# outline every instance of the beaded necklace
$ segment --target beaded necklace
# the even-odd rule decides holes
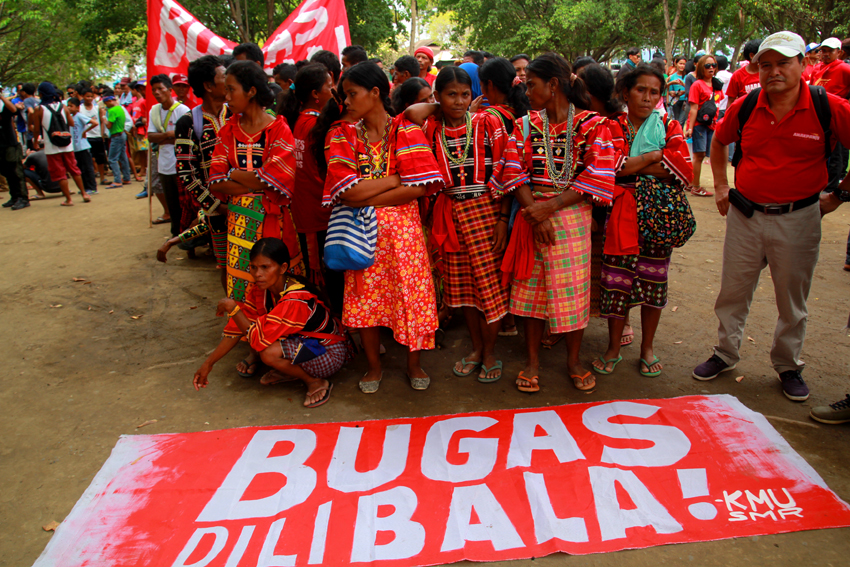
[[[626,141],[630,148],[636,136],[637,130],[632,123],[630,119],[626,117],[627,126],[627,130],[625,133]]]
[[[565,190],[569,184],[574,169],[573,150],[574,135],[573,128],[575,110],[574,105],[570,103],[568,112],[566,136],[563,147],[564,155],[564,160],[559,172],[554,161],[554,154],[559,152],[552,140],[549,124],[548,114],[545,109],[540,112],[543,122],[544,137],[543,137],[546,160],[546,171],[547,175],[557,189]]]
[[[377,154],[373,151],[373,144],[370,144],[363,121],[358,122],[356,128],[358,137],[364,145],[369,151],[369,159],[371,166],[368,172],[373,179],[385,176],[387,172],[387,160],[389,152],[389,135],[391,127],[391,119],[387,117],[385,129],[380,142],[380,148]]]
[[[444,152],[448,157],[452,164],[459,166],[463,166],[467,158],[472,141],[472,122],[471,115],[468,111],[465,116],[466,127],[465,130],[466,139],[462,154],[459,149],[457,158],[453,155],[448,145],[448,141],[446,135],[447,126],[444,118],[442,121],[441,142]]]

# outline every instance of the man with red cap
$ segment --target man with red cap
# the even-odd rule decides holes
[[[425,80],[432,87],[437,76],[430,72],[432,66],[434,62],[434,55],[432,50],[428,46],[423,46],[416,49],[414,55],[420,66],[420,70],[419,77]]]
[[[191,109],[201,103],[191,92],[191,89],[186,75],[178,73],[172,76],[172,88],[176,95],[176,100]]]

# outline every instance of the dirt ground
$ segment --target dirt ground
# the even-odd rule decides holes
[[[810,315],[804,359],[812,398],[802,405],[785,399],[768,357],[776,316],[770,274],[765,271],[753,303],[739,370],[704,384],[691,378],[692,367],[708,357],[717,335],[713,304],[719,289],[724,221],[717,213],[712,199],[691,198],[699,226],[693,240],[673,254],[669,307],[663,312],[655,350],[666,366],[662,375],[652,380],[638,375],[638,346],[625,348],[624,361],[613,376],[598,378],[598,388],[590,395],[578,392],[566,379],[564,344],[543,353],[542,391],[533,397],[517,392],[512,382],[523,363],[523,336],[500,340],[499,348],[506,376],[492,386],[452,376],[451,366],[468,348],[465,329],[458,323],[449,330],[443,349],[423,354],[423,366],[433,378],[430,390],[415,393],[404,378],[404,351],[386,336],[385,379],[377,396],[363,396],[356,386],[366,362],[358,358],[338,375],[330,404],[310,411],[302,408],[303,387],[284,385],[269,387],[238,377],[232,368],[246,353],[237,348],[213,370],[210,387],[198,394],[191,386],[192,373],[217,343],[224,320],[213,317],[215,302],[223,295],[212,257],[189,260],[184,252],[173,248],[167,265],[155,262],[155,252],[169,230],[166,225],[148,228],[148,201],[135,201],[139,183],[117,190],[104,190],[85,206],[77,195],[74,208],[59,207],[59,197],[36,202],[23,211],[0,210],[0,314],[0,344],[6,345],[0,356],[0,482],[0,566],[32,565],[52,536],[40,527],[53,520],[62,522],[103,464],[120,435],[194,431],[242,426],[395,418],[615,399],[665,398],[691,394],[731,393],[753,410],[761,412],[844,500],[850,501],[850,428],[819,425],[808,418],[809,408],[841,399],[848,391],[849,337],[843,330],[850,308],[847,291],[850,274],[842,270],[850,213],[850,204],[824,219],[821,254],[809,303]],[[634,566],[665,564],[726,565],[846,565],[850,550],[850,530],[843,529],[671,546],[569,558],[573,565]],[[592,320],[583,340],[584,364],[604,351],[607,335],[603,320]],[[536,560],[537,567],[557,564],[565,557],[556,555]],[[138,431],[135,426],[154,418],[157,422]],[[711,187],[709,170],[705,169],[703,185]]]

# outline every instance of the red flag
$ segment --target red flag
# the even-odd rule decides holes
[[[148,0],[147,78],[162,73],[170,76],[176,73],[187,74],[189,62],[203,55],[219,55],[230,52],[238,44],[215,35],[175,0]],[[305,0],[266,41],[263,50],[265,54],[265,69],[269,73],[277,64],[305,59],[317,51],[326,49],[339,54],[350,41],[347,16],[344,0]]]

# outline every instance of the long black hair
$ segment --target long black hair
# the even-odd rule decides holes
[[[514,84],[516,77],[516,70],[508,60],[502,57],[496,57],[487,60],[479,69],[479,80],[482,85],[489,82],[500,92],[506,96],[507,104],[514,112],[517,117],[525,116],[530,108],[530,104],[521,83]]]
[[[625,94],[635,87],[638,79],[642,76],[652,76],[658,78],[662,94],[666,83],[663,73],[654,66],[646,63],[640,63],[632,71],[622,73],[618,76],[615,87],[615,92],[620,99],[625,105]]]
[[[367,62],[361,62],[347,69],[343,74],[340,81],[340,85],[347,81],[370,91],[374,88],[378,89],[380,99],[386,112],[391,116],[395,116],[389,95],[389,83],[385,74],[375,63]],[[327,166],[324,149],[325,139],[332,124],[342,118],[342,107],[333,97],[328,102],[318,119],[311,133],[313,137],[313,144],[312,151],[321,172],[326,171]],[[340,98],[345,99],[344,93],[340,93]]]
[[[304,66],[296,73],[293,85],[284,95],[276,110],[277,114],[283,116],[287,121],[291,129],[295,129],[295,124],[304,105],[309,99],[313,91],[320,91],[328,79],[329,73],[324,65],[319,63],[311,63]]]
[[[249,255],[250,260],[255,260],[258,256],[263,256],[268,258],[280,265],[286,264],[289,266],[291,261],[291,257],[286,245],[281,239],[272,237],[266,237],[258,240],[251,249]],[[330,302],[324,291],[320,289],[311,282],[302,276],[287,272],[286,277],[294,280],[305,286],[307,290],[318,298],[330,312]]]
[[[582,78],[589,93],[595,98],[602,102],[605,110],[609,114],[613,114],[622,110],[622,103],[615,93],[615,81],[611,71],[597,63],[594,63],[581,67],[579,74]]]
[[[545,82],[549,81],[553,78],[557,79],[561,90],[568,100],[581,109],[589,109],[590,103],[589,94],[583,80],[579,76],[572,80],[572,68],[569,62],[556,53],[550,52],[539,56],[530,62],[525,72],[534,74]]]
[[[414,77],[407,80],[400,86],[395,89],[392,93],[392,104],[394,111],[397,115],[402,113],[408,107],[416,102],[419,94],[423,88],[430,88],[430,85],[423,79],[419,77]]]
[[[233,75],[246,93],[253,87],[256,89],[256,94],[254,99],[261,108],[267,108],[274,103],[274,96],[268,84],[268,78],[263,70],[253,61],[245,60],[241,61],[234,61],[227,69],[227,75]]]

